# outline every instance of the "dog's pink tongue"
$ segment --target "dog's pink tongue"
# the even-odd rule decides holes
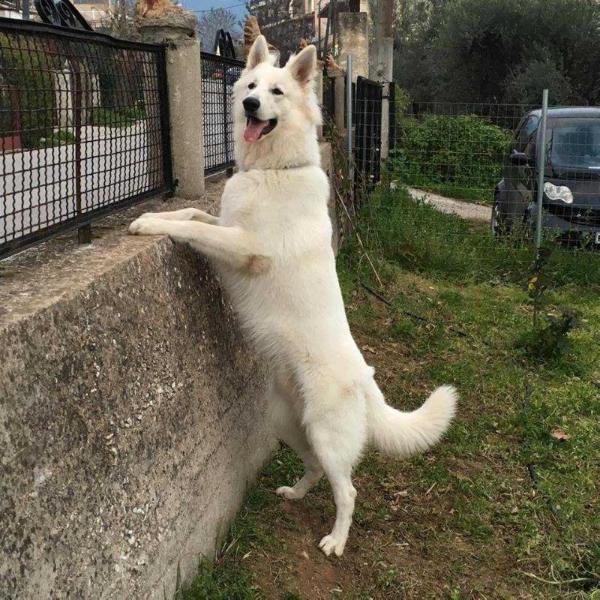
[[[268,125],[268,121],[263,121],[256,119],[252,118],[248,120],[246,128],[244,132],[244,137],[245,141],[250,143],[254,142],[258,140],[264,128]]]

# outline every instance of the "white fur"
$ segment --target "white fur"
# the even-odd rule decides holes
[[[321,119],[311,81],[317,64],[313,47],[306,48],[282,69],[270,65],[265,40],[259,37],[250,53],[246,69],[235,87],[235,145],[239,172],[226,183],[219,220],[196,209],[143,215],[129,226],[133,234],[167,234],[177,241],[185,242],[214,259],[243,326],[266,362],[271,366],[273,376],[269,392],[277,434],[301,456],[307,472],[293,487],[281,487],[276,491],[287,499],[300,499],[325,474],[332,485],[337,513],[333,531],[319,543],[325,554],[341,555],[347,539],[356,493],[351,480],[352,471],[368,442],[389,453],[402,456],[421,451],[437,442],[447,428],[455,411],[456,393],[452,387],[439,387],[418,411],[405,413],[388,406],[351,334],[337,278],[331,242],[332,230],[327,208],[329,184],[321,167],[315,128]],[[246,123],[241,101],[252,94],[261,102],[259,119],[279,119],[274,130],[254,143],[244,142],[243,133]],[[273,95],[272,88],[279,87],[284,95]]]

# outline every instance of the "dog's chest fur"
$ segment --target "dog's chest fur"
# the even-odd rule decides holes
[[[300,254],[328,247],[331,242],[331,227],[327,207],[329,187],[325,174],[319,167],[310,166],[291,169],[271,170],[253,170],[236,174],[226,185],[222,200],[220,223],[226,226],[238,226],[256,236],[268,255],[278,264]]]
[[[306,358],[307,349],[316,346],[322,349],[329,348],[331,342],[347,332],[347,323],[335,267],[335,260],[331,245],[331,225],[327,204],[329,186],[326,176],[318,166],[282,170],[255,170],[236,174],[227,184],[222,201],[220,224],[227,226],[238,226],[259,241],[261,257],[252,257],[252,267],[267,267],[260,272],[248,268],[245,273],[226,268],[221,269],[224,282],[241,321],[261,350],[280,361],[295,363]],[[318,331],[325,338],[319,341]]]

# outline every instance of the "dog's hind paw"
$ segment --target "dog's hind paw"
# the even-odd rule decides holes
[[[300,495],[293,487],[284,486],[277,488],[276,493],[281,496],[289,500],[296,500],[301,499],[304,495]]]
[[[341,540],[336,538],[333,534],[329,534],[322,538],[321,542],[319,544],[319,548],[328,556],[333,552],[336,556],[340,556],[343,554],[346,541],[347,538]]]

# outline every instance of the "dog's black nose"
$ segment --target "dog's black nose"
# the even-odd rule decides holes
[[[258,110],[260,106],[260,101],[256,98],[252,97],[248,97],[243,100],[243,105],[246,113],[253,114]]]

